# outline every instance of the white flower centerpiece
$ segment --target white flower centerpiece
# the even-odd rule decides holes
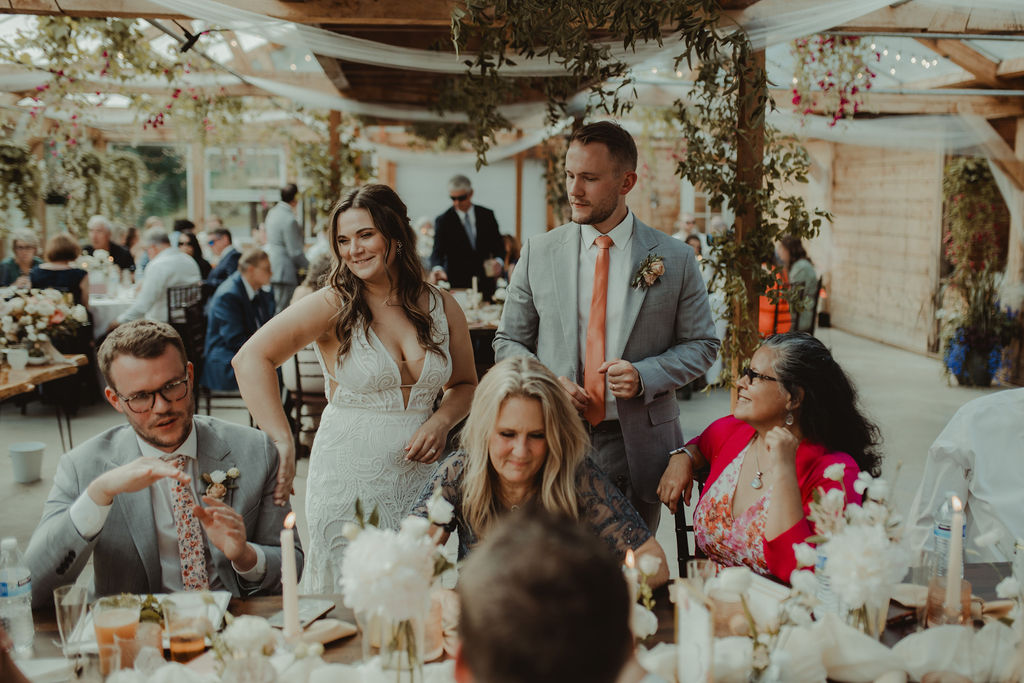
[[[817,552],[801,543],[794,546],[800,566],[811,566],[811,559],[821,553],[825,558],[824,567],[817,567],[827,579],[829,588],[838,600],[840,613],[846,613],[850,624],[877,638],[882,632],[893,586],[901,582],[909,567],[910,553],[901,544],[903,522],[892,510],[888,501],[889,485],[885,480],[860,471],[853,489],[864,497],[861,504],[847,503],[845,492],[841,487],[826,492],[816,491],[810,507],[809,518],[817,534],[807,540],[820,545]],[[839,483],[843,480],[845,466],[837,463],[826,469],[825,476]]]
[[[424,625],[430,602],[430,591],[436,579],[452,566],[429,534],[431,522],[443,523],[446,512],[448,522],[451,518],[451,506],[443,508],[439,490],[435,490],[429,509],[432,518],[428,519],[411,516],[403,521],[399,530],[377,528],[378,518],[376,509],[368,517],[364,517],[361,503],[356,503],[356,516],[359,524],[346,523],[344,534],[351,539],[342,559],[340,584],[346,605],[354,610],[363,630],[364,658],[379,652],[381,668],[396,671],[398,682],[406,672],[410,681],[423,681]]]
[[[12,287],[0,288],[0,348],[24,343],[28,348],[30,357],[45,358],[47,347],[52,338],[71,334],[88,321],[88,314],[84,306],[73,304],[65,293],[55,289],[43,289],[21,290]]]

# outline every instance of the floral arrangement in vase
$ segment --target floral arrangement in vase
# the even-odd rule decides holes
[[[824,567],[816,569],[826,581],[826,585],[838,600],[840,614],[845,613],[850,624],[877,638],[881,635],[893,587],[901,582],[910,565],[910,553],[901,543],[903,520],[894,513],[888,500],[890,488],[886,480],[860,472],[853,489],[864,497],[861,504],[847,503],[845,489],[834,488],[824,492],[820,489],[814,493],[808,516],[816,532],[807,542],[818,544],[817,550],[804,543],[794,545],[798,567],[819,566],[819,554],[825,557]],[[837,482],[843,481],[845,464],[837,463],[826,468],[825,476]]]
[[[22,344],[28,347],[30,357],[43,358],[46,354],[46,348],[52,338],[70,335],[83,325],[88,323],[88,315],[85,307],[71,303],[70,295],[55,289],[34,289],[27,291],[9,287],[0,289],[0,347]]]
[[[450,521],[453,510],[437,489],[428,504],[429,519],[412,516],[405,518],[398,531],[377,527],[379,519],[376,509],[365,517],[360,501],[356,503],[357,524],[347,523],[343,532],[350,540],[342,558],[340,582],[345,604],[355,611],[363,631],[364,656],[378,650],[381,668],[397,671],[399,680],[406,671],[410,681],[423,681],[424,629],[430,602],[430,591],[439,577],[452,566],[430,534],[431,523],[444,524]]]

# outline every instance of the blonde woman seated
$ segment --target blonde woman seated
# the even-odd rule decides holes
[[[501,517],[520,508],[538,508],[573,519],[589,527],[621,559],[629,548],[640,554],[648,554],[661,559],[659,571],[652,581],[652,587],[665,583],[669,577],[664,552],[631,504],[586,455],[590,443],[578,415],[555,375],[538,361],[527,357],[512,357],[493,366],[481,381],[460,438],[461,450],[439,464],[411,514],[427,517],[427,504],[436,486],[454,509],[453,521],[444,527],[437,527],[436,539],[444,544],[452,530],[458,529],[460,559],[483,538]]]

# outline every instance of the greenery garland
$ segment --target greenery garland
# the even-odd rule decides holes
[[[670,40],[680,43],[675,63],[694,60],[700,63],[695,90],[689,101],[675,103],[677,121],[687,142],[687,154],[678,164],[677,173],[706,192],[711,206],[753,206],[760,219],[742,241],[724,240],[716,246],[716,286],[722,286],[731,315],[723,350],[723,381],[728,381],[732,360],[745,360],[757,341],[757,322],[753,316],[752,298],[774,287],[777,267],[762,267],[771,261],[775,240],[785,231],[806,239],[814,236],[828,213],[820,210],[809,211],[800,196],[783,192],[787,182],[807,182],[808,155],[795,141],[766,128],[763,182],[754,188],[738,174],[736,155],[740,134],[739,111],[753,111],[754,125],[761,123],[768,103],[765,88],[746,93],[740,82],[765,83],[764,69],[751,64],[749,42],[741,31],[722,33],[716,28],[723,15],[716,0],[668,0],[646,3],[624,0],[470,0],[452,12],[452,40],[460,50],[472,44],[476,57],[467,61],[468,72],[440,94],[440,108],[465,112],[477,124],[473,144],[481,164],[497,130],[509,125],[497,111],[513,94],[523,92],[525,79],[503,78],[500,68],[519,57],[545,57],[565,66],[566,76],[541,82],[551,122],[566,114],[568,98],[587,87],[593,95],[581,118],[597,110],[618,117],[628,112],[636,100],[626,63],[612,58],[609,47],[592,42],[594,35],[629,48],[644,42]],[[671,38],[661,34],[664,26],[676,27]],[[549,192],[556,185],[548,175]]]
[[[130,225],[138,223],[142,210],[142,198],[144,186],[149,180],[149,173],[142,159],[136,153],[124,151],[115,151],[105,154],[102,160],[101,200],[102,214],[113,220],[118,220]]]
[[[329,131],[323,138],[312,141],[293,141],[293,158],[297,165],[300,177],[304,178],[303,194],[312,199],[318,213],[326,216],[346,190],[372,179],[373,171],[364,164],[361,153],[354,144],[359,135],[358,128],[354,120],[343,115],[337,131],[340,143],[337,156],[331,157],[329,149]],[[328,130],[328,116],[315,114],[314,119],[322,124],[323,130]]]
[[[11,208],[17,208],[24,217],[26,222],[31,225],[35,220],[35,206],[40,194],[40,181],[37,169],[37,161],[28,149],[23,146],[11,143],[0,143],[0,216],[5,217],[0,222],[0,235],[5,235],[7,230],[6,216]]]
[[[60,166],[66,183],[65,188],[66,192],[65,217],[67,232],[80,237],[85,235],[88,219],[101,211],[103,196],[101,182],[103,166],[100,156],[96,152],[75,147],[68,147],[60,157]]]

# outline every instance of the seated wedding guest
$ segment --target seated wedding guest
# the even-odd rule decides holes
[[[61,457],[40,523],[33,534],[25,558],[32,574],[33,604],[37,607],[50,604],[54,587],[74,582],[92,556],[96,595],[218,589],[240,596],[281,592],[280,530],[291,507],[274,505],[273,496],[277,470],[277,450],[263,432],[210,417],[194,416],[192,363],[187,362],[181,337],[168,324],[139,320],[120,327],[108,336],[99,350],[99,367],[107,384],[105,399],[129,421],[89,439]],[[229,474],[222,483],[206,484],[202,474]],[[302,551],[296,536],[296,552],[301,572]]]
[[[436,486],[456,511],[450,524],[437,530],[435,537],[443,544],[452,530],[458,529],[460,558],[484,538],[501,517],[521,507],[538,508],[574,519],[584,524],[621,559],[629,548],[640,554],[651,554],[662,561],[652,586],[662,585],[669,579],[664,552],[626,497],[587,456],[590,441],[577,412],[556,376],[536,359],[525,357],[511,357],[495,365],[485,374],[474,397],[470,413],[460,435],[460,450],[439,464],[411,513],[426,518],[427,504]]]
[[[777,252],[780,260],[787,270],[790,288],[797,291],[801,305],[799,313],[793,312],[794,324],[793,331],[811,331],[814,304],[817,294],[818,276],[798,236],[786,235],[780,241],[777,247]]]
[[[238,270],[219,286],[210,301],[205,346],[203,367],[200,384],[210,389],[218,391],[237,391],[238,387],[231,361],[241,346],[274,314],[274,299],[271,293],[262,289],[271,283],[271,271],[269,257],[263,250],[252,248],[240,257]]]
[[[513,235],[507,234],[501,234],[505,249],[505,256],[504,260],[505,268],[505,275],[506,279],[510,278],[515,266],[519,260],[521,252],[521,248],[519,240]]]
[[[88,221],[87,225],[89,236],[89,243],[83,247],[83,251],[92,256],[96,250],[105,250],[113,259],[114,264],[122,270],[135,271],[135,262],[129,250],[113,241],[111,223],[107,218],[101,215],[94,215]]]
[[[1024,509],[1019,502],[1024,486],[1024,464],[1020,456],[1024,433],[1024,388],[991,393],[964,404],[954,415],[929,449],[922,479],[910,508],[907,536],[915,553],[931,545],[936,512],[941,504],[955,493],[964,503],[968,552],[978,552],[970,561],[985,562],[1013,560],[1014,539],[1024,538]],[[993,543],[975,543],[985,535],[994,535]]]
[[[201,277],[204,281],[208,278],[212,270],[212,266],[203,256],[201,247],[197,238],[193,233],[182,233],[178,242],[178,248],[184,253],[192,258],[196,263],[199,268]]]
[[[88,306],[89,285],[88,271],[74,266],[73,262],[80,256],[81,250],[77,241],[69,233],[58,233],[48,239],[44,250],[45,262],[34,267],[30,273],[31,287],[41,289],[52,288],[73,294],[74,303]]]
[[[824,345],[808,333],[790,333],[771,336],[762,343],[737,382],[738,398],[733,415],[717,420],[684,447],[674,452],[658,486],[658,496],[674,513],[683,493],[688,501],[694,473],[710,466],[710,472],[693,515],[696,544],[719,565],[746,565],[757,572],[787,581],[795,566],[793,544],[802,542],[813,533],[806,513],[816,491],[843,487],[847,502],[861,503],[861,496],[852,489],[860,469],[878,477],[882,460],[876,448],[880,440],[877,427],[860,412],[855,388]],[[846,466],[839,482],[825,476],[825,470],[834,463]]]
[[[138,228],[134,226],[129,226],[126,231],[124,240],[122,245],[131,252],[134,250],[139,241],[140,235]]]
[[[224,228],[218,228],[208,232],[208,245],[217,259],[215,265],[206,278],[206,283],[214,288],[218,286],[237,270],[241,252],[233,246],[231,232]]]
[[[24,289],[30,287],[30,279],[29,274],[33,267],[42,263],[42,259],[37,255],[39,248],[39,239],[33,231],[25,229],[12,230],[10,245],[12,255],[0,261],[0,287],[13,286]]]
[[[179,250],[172,248],[168,235],[160,229],[151,229],[145,233],[142,239],[149,261],[145,269],[141,287],[131,307],[123,313],[111,324],[110,329],[129,321],[144,318],[167,322],[167,291],[169,287],[196,284],[201,281],[199,267],[193,259]]]
[[[455,661],[456,683],[562,683],[566,681],[614,683],[631,657],[633,640],[629,624],[631,611],[630,598],[619,562],[590,532],[570,519],[524,509],[498,524],[461,569],[457,589],[460,599],[459,633],[461,640]]]

